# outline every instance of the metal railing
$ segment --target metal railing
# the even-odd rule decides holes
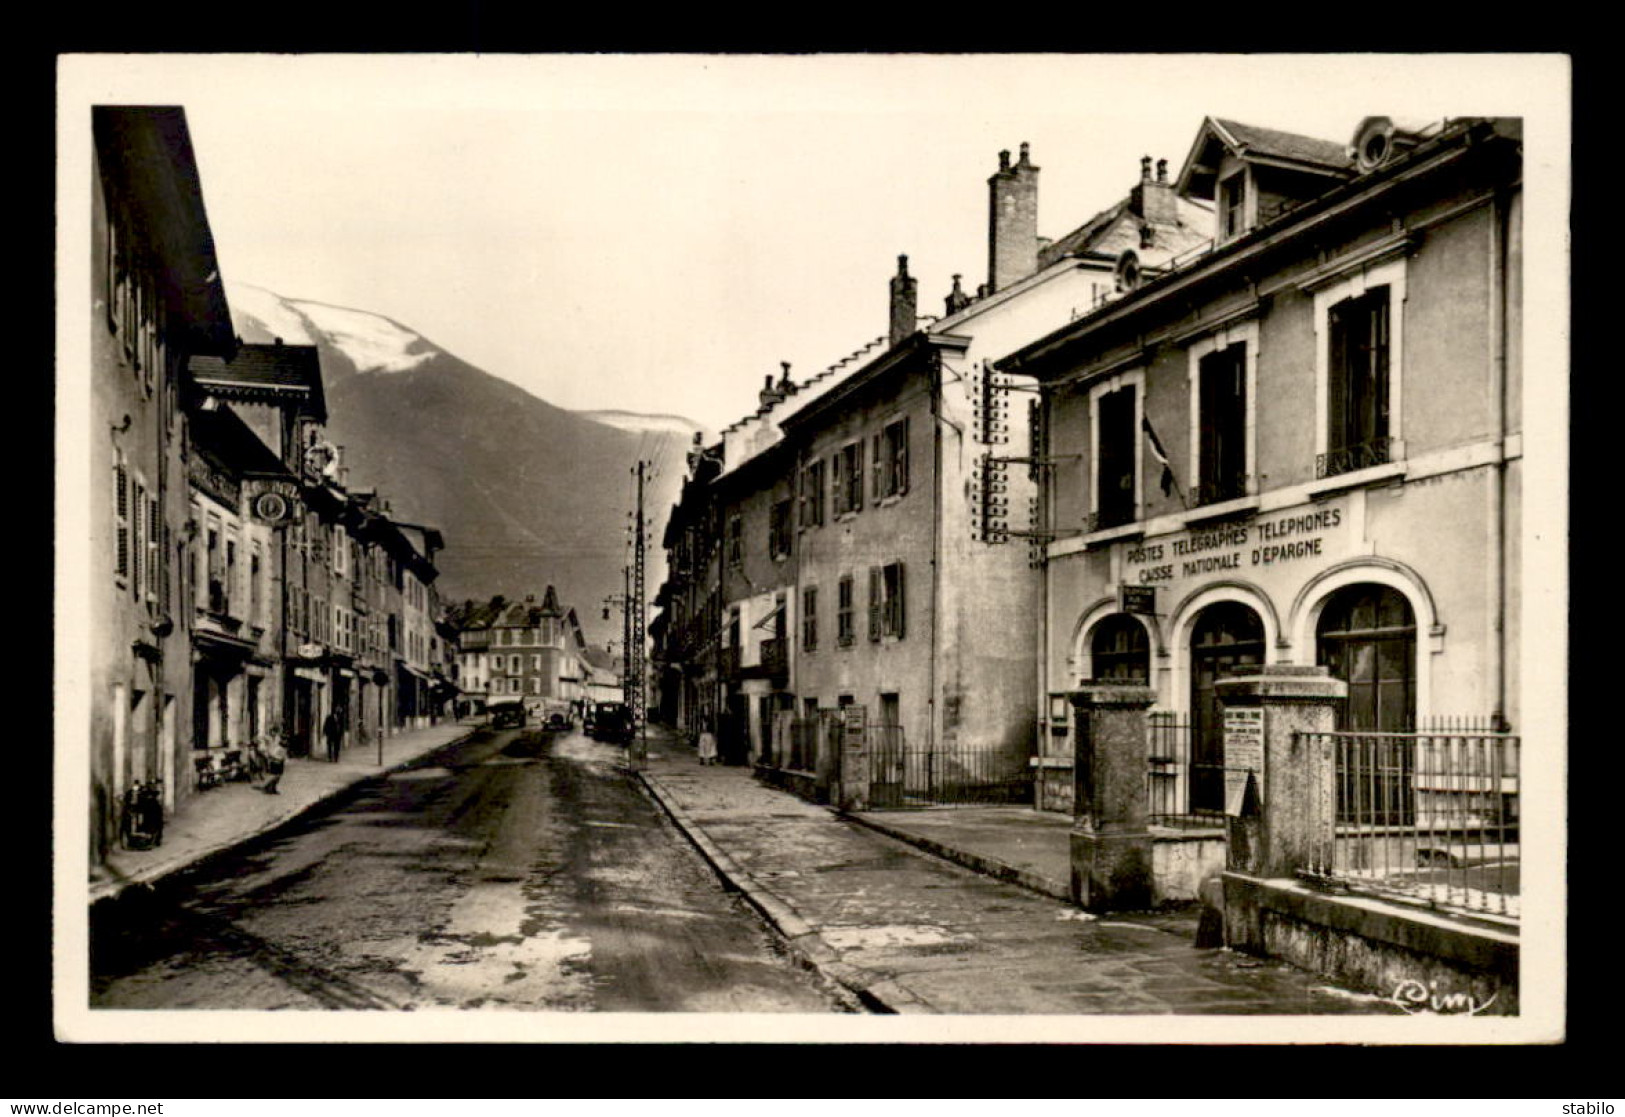
[[[869,802],[872,809],[895,809],[937,806],[971,806],[1033,803],[1034,776],[1025,756],[1013,758],[1007,753],[967,744],[951,746],[908,746],[901,726],[883,724],[866,727],[870,769]]]
[[[1220,478],[1211,478],[1200,482],[1191,488],[1190,503],[1193,508],[1240,499],[1248,495],[1248,475],[1242,474]]]
[[[1384,437],[1318,454],[1316,458],[1316,478],[1322,479],[1367,468],[1388,464],[1390,460],[1390,443],[1388,438]]]
[[[1415,733],[1300,733],[1298,744],[1321,751],[1321,759],[1329,762],[1329,785],[1309,803],[1316,840],[1305,876],[1311,880],[1423,902],[1431,906],[1517,918],[1520,914],[1519,781],[1520,737],[1473,726],[1464,721],[1439,723]]]
[[[1147,784],[1148,822],[1153,825],[1172,826],[1219,825],[1223,819],[1223,764],[1193,762],[1192,729],[1188,716],[1170,711],[1151,711],[1147,716],[1148,760]]]
[[[1130,524],[1136,521],[1135,508],[1131,505],[1113,507],[1109,506],[1090,512],[1087,517],[1086,532],[1092,533]]]

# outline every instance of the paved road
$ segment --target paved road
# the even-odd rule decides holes
[[[166,884],[160,894],[93,927],[92,1004],[105,1008],[334,1009],[464,1008],[621,1011],[830,1012],[842,1005],[785,956],[751,910],[720,887],[699,856],[618,767],[621,751],[574,734],[513,730],[479,733],[387,778],[363,784],[351,798]]]

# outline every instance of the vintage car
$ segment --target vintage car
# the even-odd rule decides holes
[[[527,718],[525,707],[522,702],[516,700],[508,702],[492,702],[487,705],[491,725],[496,728],[517,727],[525,725]]]
[[[616,702],[600,702],[593,707],[591,736],[598,740],[623,744],[629,742],[633,734],[634,725],[631,711],[625,704]]]

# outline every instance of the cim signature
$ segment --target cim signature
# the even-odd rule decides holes
[[[1498,998],[1498,992],[1479,1004],[1469,992],[1440,993],[1435,982],[1424,983],[1415,979],[1409,979],[1400,983],[1386,1002],[1394,1005],[1409,1015],[1425,1012],[1444,1014],[1463,1014],[1474,1016],[1486,1011]]]

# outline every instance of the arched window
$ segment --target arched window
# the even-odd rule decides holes
[[[1145,627],[1131,615],[1119,613],[1106,618],[1095,627],[1090,644],[1093,680],[1099,682],[1130,683],[1144,685],[1149,682],[1149,643]]]
[[[1414,729],[1416,640],[1414,615],[1406,597],[1390,587],[1363,582],[1336,592],[1324,607],[1317,624],[1317,661],[1348,685],[1348,696],[1339,727],[1346,730],[1405,733]]]

